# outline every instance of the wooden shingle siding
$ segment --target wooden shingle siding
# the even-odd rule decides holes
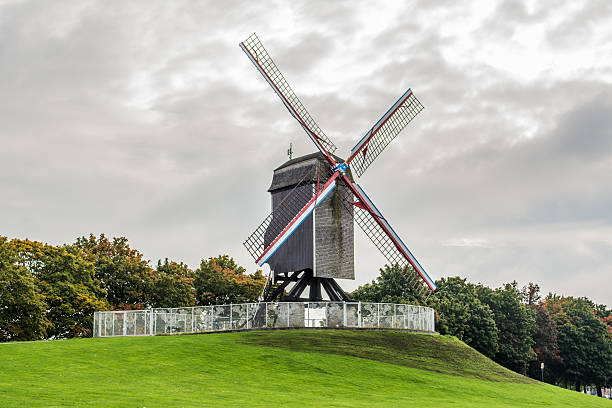
[[[348,279],[354,279],[354,227],[352,206],[342,202],[342,198],[350,194],[347,187],[338,182],[337,188],[315,209],[314,213],[307,218],[267,262],[275,273],[283,273],[310,269],[314,271],[316,277]],[[272,209],[276,209],[290,193],[299,197],[299,201],[305,204],[314,193],[318,181],[322,185],[332,173],[331,167],[320,152],[292,159],[275,169],[273,179],[269,191],[272,197]],[[287,224],[296,213],[286,214],[278,210],[278,217],[282,217],[282,226]],[[265,238],[266,245],[272,241],[279,231],[267,231]],[[352,182],[352,177],[349,170],[346,174]],[[338,163],[343,161],[336,157]]]

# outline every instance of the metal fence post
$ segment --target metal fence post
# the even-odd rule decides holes
[[[434,332],[435,330],[435,316],[433,308],[430,308],[429,313],[430,311],[430,331]]]
[[[377,303],[377,328],[380,328],[380,303]]]
[[[96,337],[97,328],[98,322],[99,319],[97,319],[98,315],[98,312],[96,311],[94,311],[94,321],[92,333],[92,337]]]
[[[358,327],[363,327],[362,315],[361,302],[358,302]]]
[[[346,302],[343,302],[343,326],[346,327],[347,327],[347,307]]]
[[[233,329],[233,308],[231,303],[230,306],[230,330]]]

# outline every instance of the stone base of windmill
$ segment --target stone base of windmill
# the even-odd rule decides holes
[[[177,308],[160,308],[144,310],[107,311],[94,313],[93,337],[139,336],[154,335],[187,334],[249,330],[303,328],[334,329],[388,329],[427,333],[435,333],[434,318],[434,310],[428,307],[402,304],[354,302],[339,302],[322,301],[318,302],[268,302],[218,305]]]

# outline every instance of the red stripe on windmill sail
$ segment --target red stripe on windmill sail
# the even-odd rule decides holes
[[[351,169],[360,177],[367,168],[386,147],[423,108],[423,106],[409,88],[388,110],[360,140],[353,148],[349,157],[346,162],[351,164]]]
[[[415,270],[428,287],[433,291],[437,288],[434,282],[411,252],[381,213],[369,198],[363,189],[357,184],[350,183],[345,176],[344,181],[352,187],[353,192],[366,209],[388,237],[394,245],[397,250],[403,257]],[[388,259],[393,262],[392,256],[379,248]]]
[[[249,58],[279,97],[285,106],[306,132],[318,149],[332,160],[330,154],[336,150],[336,146],[331,141],[324,133],[308,112],[300,100],[294,92],[256,35],[257,34],[253,34],[240,44],[241,48]]]
[[[298,213],[264,251],[256,261],[259,266],[263,265],[293,233],[297,228],[328,195],[335,188],[336,184],[335,178],[340,174],[337,171],[324,185]]]

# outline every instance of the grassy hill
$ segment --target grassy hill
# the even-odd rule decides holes
[[[4,407],[68,406],[91,407],[283,406],[384,407],[396,406],[509,407],[612,407],[612,402],[539,383],[506,370],[454,338],[388,331],[310,330],[287,330],[182,336],[67,340],[63,341],[0,344],[0,405]]]

